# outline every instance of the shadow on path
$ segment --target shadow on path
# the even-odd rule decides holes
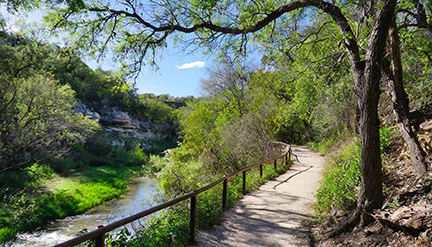
[[[306,147],[300,146],[293,146],[293,153],[297,156],[298,160],[294,162],[291,169],[274,180],[268,182],[260,187],[259,190],[249,193],[224,214],[221,224],[215,227],[214,231],[200,232],[196,246],[204,247],[229,246],[245,247],[258,246],[310,246],[310,228],[305,221],[312,212],[312,204],[315,200],[314,195],[319,186],[319,181],[321,178],[322,160],[319,154]]]

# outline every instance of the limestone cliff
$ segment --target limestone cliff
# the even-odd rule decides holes
[[[152,123],[151,121],[137,118],[125,111],[120,110],[118,107],[113,107],[105,105],[96,110],[90,106],[91,104],[79,100],[74,109],[78,112],[93,119],[99,120],[101,127],[105,128],[111,137],[113,145],[123,145],[123,141],[119,140],[119,136],[123,138],[126,137],[136,138],[141,140],[144,147],[149,148],[148,144],[153,142],[153,140],[166,138],[169,137],[174,137],[175,130],[174,127],[167,123]]]

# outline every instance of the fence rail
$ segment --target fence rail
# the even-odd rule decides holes
[[[285,164],[287,164],[292,154],[291,146],[285,143],[286,146],[281,155],[273,159],[268,160],[242,168],[239,170],[230,174],[226,175],[219,179],[203,187],[171,200],[146,210],[136,214],[104,226],[100,226],[98,229],[74,238],[62,243],[55,245],[55,247],[71,247],[89,240],[95,239],[96,247],[105,247],[104,238],[105,234],[120,227],[154,213],[190,198],[191,199],[190,214],[190,241],[195,243],[195,234],[196,226],[195,228],[196,208],[196,196],[201,193],[223,182],[222,210],[226,211],[226,206],[228,186],[228,179],[240,173],[243,173],[243,180],[242,193],[245,194],[246,190],[246,171],[255,167],[260,166],[260,176],[262,177],[262,171],[263,165],[273,162],[274,168],[275,170],[277,167],[277,160],[285,158]]]

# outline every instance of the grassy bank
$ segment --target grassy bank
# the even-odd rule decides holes
[[[45,164],[40,165],[36,164],[18,173],[8,173],[1,176],[2,181],[6,186],[2,186],[1,195],[0,216],[0,244],[14,237],[17,233],[32,230],[44,225],[50,221],[72,215],[80,214],[93,207],[111,199],[121,196],[128,188],[127,184],[130,180],[133,170],[129,167],[124,166],[112,167],[103,166],[99,167],[90,167],[77,170],[71,170],[67,176],[57,174]]]

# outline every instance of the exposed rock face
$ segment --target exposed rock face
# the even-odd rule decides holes
[[[89,116],[93,119],[97,119],[101,125],[103,127],[109,132],[113,134],[112,145],[116,145],[123,146],[125,141],[117,140],[116,136],[126,136],[140,139],[144,142],[142,146],[146,146],[145,142],[156,139],[161,139],[172,136],[175,128],[167,123],[159,124],[155,124],[150,121],[142,120],[131,116],[126,112],[114,107],[107,106],[106,102],[99,111],[94,110],[94,108],[90,107],[85,102],[78,101],[74,109],[84,115]]]
[[[74,107],[75,111],[81,113],[85,116],[90,116],[91,119],[95,119],[99,120],[100,119],[100,115],[92,108],[90,108],[86,105],[80,101],[78,101],[76,105]]]
[[[99,120],[100,124],[107,128],[109,130],[121,132],[133,132],[138,129],[140,128],[140,123],[137,119],[132,119],[128,114],[128,113],[117,110],[112,108],[111,111],[105,111],[101,114],[103,114]]]

